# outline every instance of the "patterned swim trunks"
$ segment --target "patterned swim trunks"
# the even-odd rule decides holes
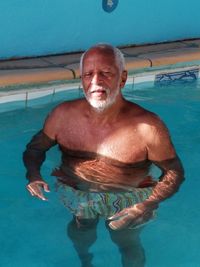
[[[142,202],[150,196],[152,192],[153,187],[139,188],[133,188],[132,191],[124,192],[86,192],[75,189],[62,183],[58,182],[57,187],[59,195],[66,208],[74,215],[81,218],[86,219],[94,219],[98,217],[108,218],[118,212],[125,208],[132,206],[135,204]]]

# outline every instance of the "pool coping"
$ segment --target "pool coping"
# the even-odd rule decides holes
[[[45,56],[34,58],[27,58],[7,60],[0,61],[0,103],[4,103],[7,99],[8,102],[13,101],[14,95],[18,95],[17,100],[21,94],[22,99],[32,99],[35,91],[37,91],[37,97],[47,94],[49,90],[54,93],[60,90],[65,90],[71,88],[79,88],[80,86],[79,60],[82,53],[71,53],[73,54],[68,54],[49,56]],[[137,46],[133,46],[119,47],[125,56],[126,66],[129,75],[127,83],[134,83],[162,81],[168,79],[170,74],[170,79],[180,78],[180,73],[184,73],[187,78],[200,78],[200,39],[192,39],[166,43]]]

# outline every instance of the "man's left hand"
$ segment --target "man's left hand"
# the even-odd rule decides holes
[[[141,203],[137,204],[136,204],[132,207],[126,208],[119,212],[109,218],[110,222],[109,225],[111,229],[115,230],[119,230],[125,228],[135,228],[139,226],[144,224],[154,217],[154,209],[151,208],[146,206]]]

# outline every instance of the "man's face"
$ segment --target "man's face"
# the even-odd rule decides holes
[[[84,58],[83,62],[82,71],[82,82],[85,95],[87,100],[90,104],[92,106],[98,110],[101,111],[112,105],[115,101],[117,97],[120,93],[121,89],[124,85],[122,81],[122,73],[119,68],[116,62],[114,54],[111,50],[101,50],[97,48],[88,51]]]

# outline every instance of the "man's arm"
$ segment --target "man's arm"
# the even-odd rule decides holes
[[[60,130],[59,127],[60,123],[60,119],[62,116],[60,109],[62,105],[58,105],[48,116],[45,121],[43,129],[35,135],[27,146],[25,151],[23,157],[24,164],[27,170],[26,176],[29,181],[27,188],[31,195],[39,198],[43,200],[46,200],[42,192],[43,188],[46,192],[50,191],[48,185],[43,179],[40,173],[40,169],[45,159],[46,153],[51,147],[57,144],[57,134]]]
[[[154,188],[152,194],[148,199],[149,203],[159,203],[164,200],[170,197],[177,192],[181,184],[184,180],[184,170],[181,162],[179,158],[176,153],[175,149],[172,143],[168,130],[164,124],[160,119],[157,119],[157,122],[153,129],[150,133],[150,137],[148,147],[148,159],[161,169],[162,173],[157,184]]]
[[[27,169],[26,178],[31,182],[38,180],[42,180],[41,173],[40,175],[40,170],[41,166],[45,159],[46,155],[46,151],[47,151],[53,146],[56,144],[56,141],[51,139],[41,130],[35,135],[33,137],[29,143],[27,144],[26,149],[23,154],[23,161],[26,168]]]
[[[149,197],[148,202],[153,204],[154,203],[159,203],[164,200],[170,197],[175,193],[177,192],[181,184],[184,180],[184,171],[180,160],[178,156],[173,157],[175,158],[164,160],[165,161],[155,162],[154,160],[154,164],[158,166],[162,171],[162,175],[160,177],[158,182],[154,188],[151,196]]]
[[[123,210],[119,213],[115,215],[110,218],[112,220],[109,225],[113,229],[118,229],[126,227],[130,225],[136,225],[142,222],[147,221],[152,217],[153,210],[157,208],[160,202],[172,196],[176,192],[177,192],[181,184],[184,180],[184,171],[180,160],[177,155],[173,145],[170,138],[168,131],[164,124],[158,119],[155,127],[151,127],[151,130],[148,131],[147,145],[148,159],[160,168],[162,172],[162,174],[157,184],[153,189],[152,193],[148,199],[129,208]],[[117,216],[120,218],[116,220]]]
[[[37,134],[33,136],[32,140],[27,144],[26,149],[23,154],[23,161],[25,166],[27,170],[26,177],[29,181],[28,186],[27,184],[27,189],[33,197],[34,196],[35,196],[43,200],[47,200],[44,196],[42,192],[42,188],[44,191],[49,192],[49,188],[48,185],[42,178],[40,171],[41,166],[45,159],[46,155],[46,151],[47,151],[53,146],[56,144],[56,141],[51,139],[41,130]]]

